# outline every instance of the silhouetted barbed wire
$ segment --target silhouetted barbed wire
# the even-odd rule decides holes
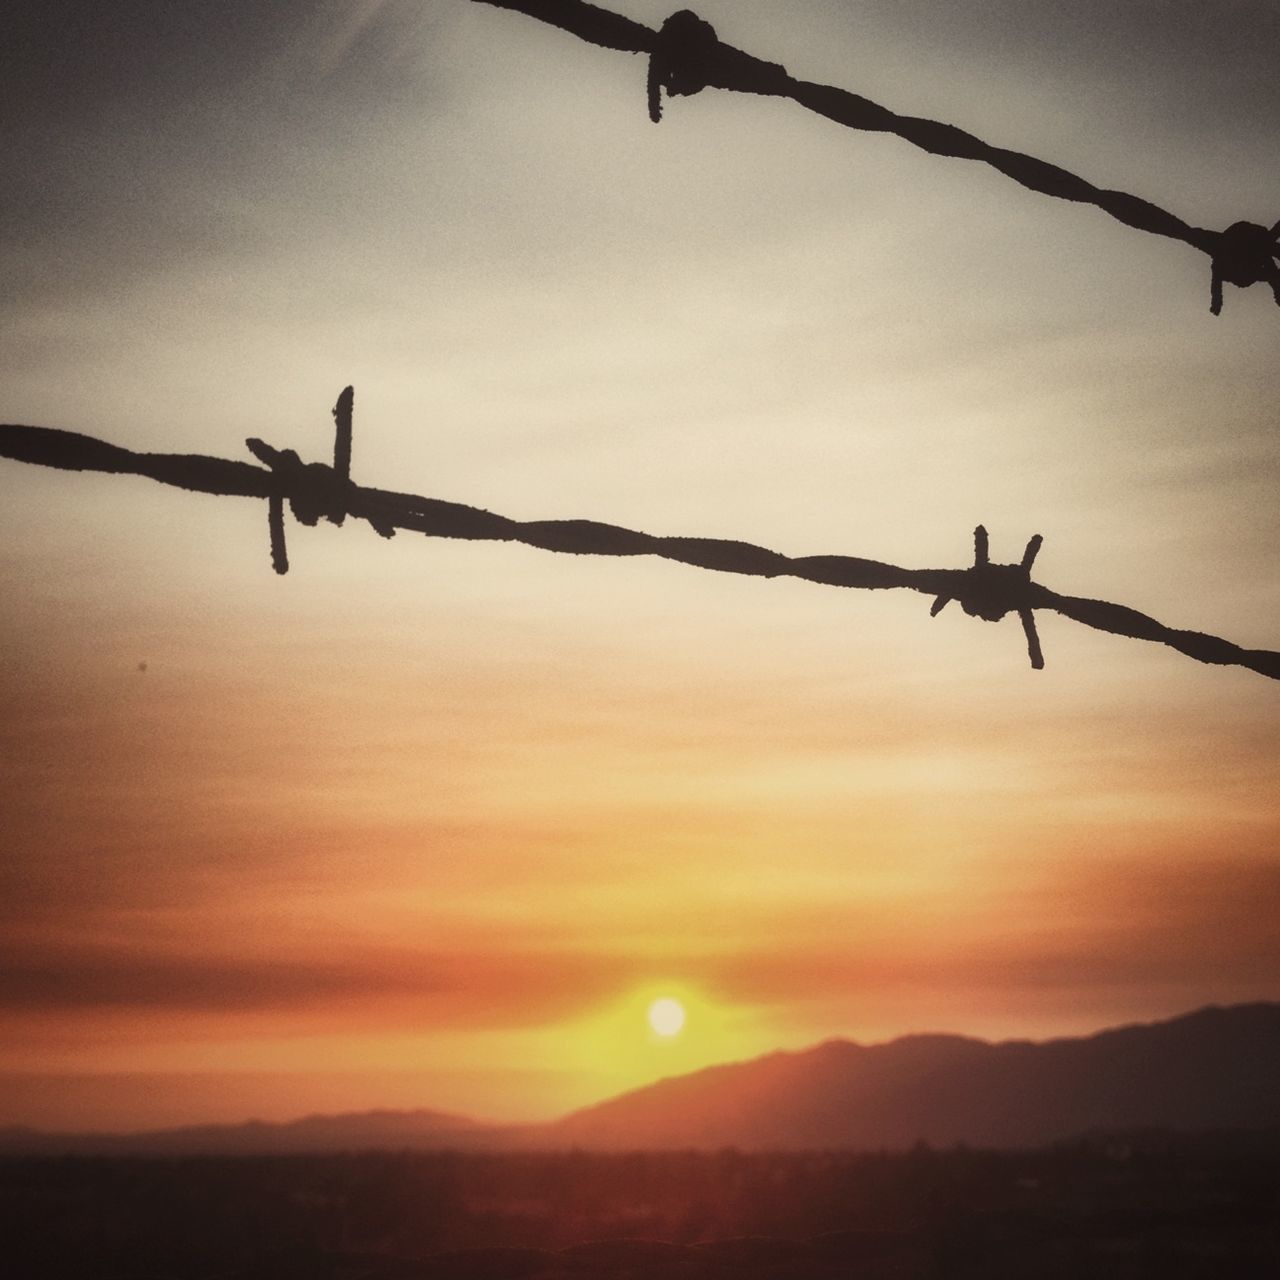
[[[901,115],[850,91],[793,78],[782,65],[764,61],[720,41],[713,27],[688,9],[673,13],[658,30],[582,0],[474,0],[479,3],[521,12],[601,47],[649,56],[647,85],[650,119],[661,120],[661,90],[672,96],[692,95],[708,87],[786,98],[843,126],[864,131],[890,132],[932,154],[983,161],[1030,190],[1069,201],[1092,204],[1132,228],[1184,242],[1206,254],[1211,260],[1211,312],[1221,314],[1223,282],[1242,287],[1267,282],[1280,306],[1280,227],[1239,220],[1220,232],[1192,226],[1175,215],[1137,196],[1099,187],[1062,168],[1017,151],[996,147],[957,127],[922,118]]]
[[[336,404],[334,464],[304,463],[294,450],[280,450],[253,437],[245,444],[265,466],[202,455],[140,453],[72,431],[20,425],[0,425],[0,456],[54,468],[140,475],[190,491],[267,500],[272,565],[280,575],[288,571],[284,518],[286,503],[299,523],[313,527],[322,518],[340,526],[348,515],[368,522],[384,538],[401,529],[434,537],[515,542],[567,554],[625,556],[652,555],[709,570],[770,578],[789,576],[820,584],[857,589],[910,589],[934,597],[931,616],[956,599],[966,614],[993,622],[1015,613],[1022,625],[1032,667],[1044,667],[1034,616],[1036,610],[1051,610],[1100,631],[1164,644],[1203,663],[1242,666],[1272,679],[1280,679],[1280,652],[1245,649],[1215,636],[1167,627],[1135,609],[1102,601],[1061,595],[1031,580],[1030,574],[1042,540],[1035,534],[1018,564],[991,563],[986,528],[976,528],[973,565],[962,569],[909,569],[862,558],[839,555],[792,557],[746,542],[694,537],[661,537],[593,520],[519,521],[467,505],[357,485],[350,478],[354,391],[348,386]]]

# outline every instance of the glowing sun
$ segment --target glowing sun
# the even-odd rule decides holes
[[[685,1022],[685,1010],[678,1000],[668,997],[655,1000],[650,1006],[648,1012],[648,1020],[651,1027],[658,1035],[666,1037],[674,1036],[680,1032]]]

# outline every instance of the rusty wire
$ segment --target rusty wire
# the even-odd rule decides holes
[[[601,47],[649,57],[647,84],[649,116],[656,123],[662,118],[661,90],[672,96],[692,95],[708,87],[767,96],[784,97],[847,128],[891,133],[932,154],[984,162],[1028,189],[1068,201],[1092,204],[1129,227],[1184,242],[1209,256],[1211,273],[1210,311],[1221,314],[1224,281],[1242,288],[1267,282],[1280,306],[1280,226],[1238,220],[1221,232],[1196,227],[1141,197],[1097,186],[1060,167],[1019,152],[992,145],[953,125],[899,114],[851,91],[792,78],[783,66],[756,58],[719,40],[712,26],[687,9],[672,14],[658,30],[582,0],[473,0],[478,3],[521,12]]]
[[[986,528],[974,530],[974,564],[963,569],[911,569],[862,558],[840,555],[792,557],[746,542],[705,538],[656,536],[593,520],[519,521],[468,505],[358,485],[350,477],[354,390],[348,386],[333,411],[335,426],[334,464],[304,463],[294,450],[278,449],[253,437],[246,446],[265,466],[203,455],[140,453],[71,431],[20,425],[0,425],[0,457],[54,468],[138,475],[195,492],[267,500],[271,559],[277,574],[288,571],[284,518],[286,504],[302,525],[315,526],[321,518],[340,526],[348,516],[366,521],[384,538],[403,530],[435,537],[519,542],[529,546],[568,554],[626,556],[652,555],[704,569],[768,578],[793,577],[819,584],[855,589],[909,589],[934,597],[931,617],[954,598],[968,615],[993,622],[1015,613],[1022,624],[1031,666],[1045,665],[1033,615],[1047,609],[1101,631],[1163,644],[1203,663],[1240,666],[1280,681],[1280,652],[1245,649],[1217,636],[1171,628],[1136,610],[1108,602],[1061,595],[1030,579],[1042,539],[1035,534],[1018,564],[991,563]]]

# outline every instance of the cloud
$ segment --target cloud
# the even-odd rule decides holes
[[[284,209],[300,217],[319,186],[327,185],[340,200],[347,170],[362,171],[361,132],[376,136],[379,124],[408,101],[426,110],[438,88],[432,76],[434,11],[416,6],[338,5],[312,0],[275,0],[260,5],[144,1],[125,5],[22,4],[5,17],[7,75],[0,102],[5,121],[5,200],[0,216],[0,240],[8,307],[103,292],[177,266],[233,258],[246,264],[280,242]],[[324,176],[329,149],[343,145],[352,162]]]
[[[1269,0],[1226,0],[1210,6],[1195,0],[1155,0],[1119,5],[1093,0],[1066,6],[1047,0],[915,0],[905,5],[894,0],[874,0],[859,7],[857,22],[890,33],[931,55],[984,57],[1009,70],[1043,74],[1047,92],[1059,81],[1082,80],[1127,87],[1132,101],[1145,100],[1174,126],[1192,131],[1219,129],[1232,121],[1263,130],[1280,122],[1280,104],[1271,90],[1273,53],[1280,40],[1280,14]],[[1087,103],[1060,102],[1063,117],[1089,110]]]
[[[891,911],[851,910],[848,905],[801,906],[779,913],[770,932],[786,945],[732,949],[704,958],[701,971],[732,1002],[843,1007],[847,1024],[856,1024],[858,1007],[870,1000],[909,1011],[936,993],[951,992],[956,1027],[973,1018],[973,1008],[1024,1007],[1029,1001],[1057,1009],[1086,1009],[1111,1001],[1128,1008],[1181,1007],[1274,995],[1274,975],[1280,971],[1280,938],[1273,925],[1280,912],[1280,862],[1223,857],[1116,859],[1078,869],[1056,865],[1037,879],[1024,873],[1020,887],[1012,875],[963,901],[945,890],[919,898],[900,919]]]
[[[637,962],[605,954],[496,949],[492,952],[448,952],[354,945],[340,938],[325,948],[294,946],[287,954],[266,954],[248,945],[240,955],[201,949],[167,950],[127,944],[90,944],[53,938],[0,945],[0,1010],[6,1016],[50,1018],[60,1022],[92,1013],[163,1019],[175,1016],[264,1015],[287,1027],[300,1018],[351,1029],[372,1027],[402,1031],[540,1026],[574,1014],[623,988],[638,972]]]
[[[298,108],[309,105],[301,99],[363,98],[374,91],[387,96],[402,86],[421,49],[410,37],[428,30],[434,18],[431,5],[387,5],[384,0],[272,0],[251,4],[195,0],[177,6],[162,0],[137,0],[110,6],[20,1],[6,7],[3,30],[7,45],[5,100],[9,125],[28,129],[90,125],[121,106],[136,114],[113,117],[117,123],[180,125],[194,122],[217,105],[245,97],[280,111],[286,108],[285,90]],[[177,121],[164,115],[176,110]]]
[[[239,960],[197,955],[150,955],[124,946],[116,947],[48,944],[9,949],[0,966],[0,1006],[10,1011],[57,1012],[95,1008],[218,1012],[291,1008],[359,995],[389,994],[400,987],[390,975],[317,961]],[[417,988],[420,995],[431,989],[425,980]]]

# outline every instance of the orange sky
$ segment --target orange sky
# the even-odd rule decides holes
[[[291,573],[270,573],[265,511],[129,479],[43,471],[0,463],[0,1123],[120,1127],[394,1105],[515,1119],[549,1116],[665,1074],[841,1035],[867,1040],[934,1028],[996,1037],[1074,1033],[1236,1000],[1280,998],[1279,703],[1273,682],[1042,617],[1046,671],[1029,672],[1016,622],[987,626],[952,609],[931,621],[923,597],[729,577],[650,559],[583,559],[506,545],[377,538],[366,526],[290,530]],[[1214,321],[1201,256],[896,142],[839,132],[786,105],[702,94],[647,122],[641,64],[466,0],[411,6],[266,5],[184,76],[203,19],[151,30],[137,64],[114,68],[102,33],[22,83],[37,105],[19,122],[36,212],[5,230],[19,284],[3,303],[3,420],[76,428],[131,447],[242,456],[247,434],[324,458],[337,391],[356,383],[355,478],[532,518],[589,517],[656,532],[747,539],[791,554],[844,553],[921,566],[964,565],[980,520],[1000,561],[1043,533],[1038,579],[1256,647],[1277,647],[1275,366],[1280,318],[1265,291],[1233,292]],[[1239,68],[1248,50],[1206,44],[1193,7],[1158,32],[1067,24],[1054,5],[1021,5],[1018,22],[947,27],[933,3],[870,4],[855,28],[845,6],[811,2],[786,24],[763,2],[700,8],[734,44],[1136,191],[1208,226],[1276,214],[1275,101],[1252,97],[1250,76],[1187,78],[1198,57]],[[643,1016],[657,994],[678,994],[690,1011],[682,1036],[659,1043]],[[625,11],[656,24],[663,7],[634,0]]]

